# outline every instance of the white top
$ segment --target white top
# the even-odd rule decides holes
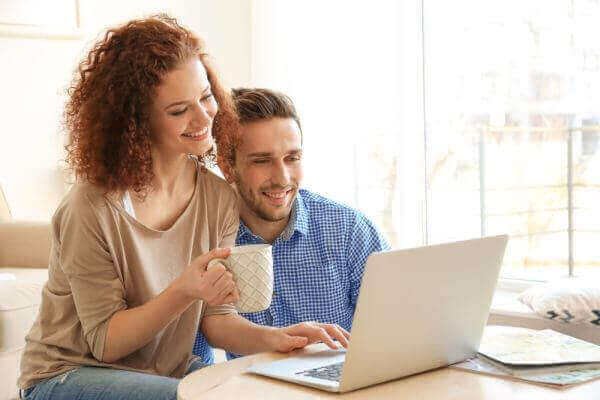
[[[130,195],[128,191],[126,191],[123,196],[122,202],[123,204],[124,210],[133,217],[135,218],[135,212]]]

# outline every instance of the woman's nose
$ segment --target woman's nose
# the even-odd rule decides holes
[[[200,104],[196,104],[193,108],[194,111],[193,116],[193,121],[197,126],[202,127],[206,126],[212,122],[212,117],[204,105]]]

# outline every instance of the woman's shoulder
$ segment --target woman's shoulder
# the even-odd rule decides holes
[[[208,200],[214,200],[220,202],[235,202],[236,198],[235,192],[229,183],[215,172],[211,170],[207,169],[199,172],[199,182],[201,182],[201,189]]]
[[[78,182],[73,185],[62,200],[53,216],[53,220],[55,223],[66,218],[89,219],[97,219],[97,217],[108,209],[107,193],[99,186],[84,182]]]

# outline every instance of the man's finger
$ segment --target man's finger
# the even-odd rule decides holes
[[[325,329],[318,326],[314,328],[315,336],[329,347],[332,349],[338,349],[338,347]]]
[[[345,329],[339,325],[337,324],[334,325],[343,333],[343,334],[346,338],[346,339],[350,340],[351,336],[351,334]]]
[[[308,338],[300,336],[286,336],[289,338],[288,341],[289,346],[287,347],[291,350],[302,348],[306,346],[309,342]]]
[[[336,325],[323,324],[322,326],[332,338],[337,340],[344,348],[347,348],[349,343],[348,340],[342,332]]]

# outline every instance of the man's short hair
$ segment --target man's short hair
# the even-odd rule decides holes
[[[232,94],[236,110],[241,124],[243,124],[275,118],[291,118],[296,122],[301,132],[301,124],[293,102],[289,96],[279,92],[262,88],[239,88],[233,89]]]
[[[289,96],[279,92],[262,88],[238,88],[232,90],[232,97],[237,116],[241,125],[253,122],[268,120],[274,118],[292,118],[297,124],[302,138],[302,133],[300,121],[294,105]],[[217,160],[220,167],[233,166],[235,163],[235,154],[236,148],[241,140],[239,131],[235,130],[215,138],[217,142]]]

